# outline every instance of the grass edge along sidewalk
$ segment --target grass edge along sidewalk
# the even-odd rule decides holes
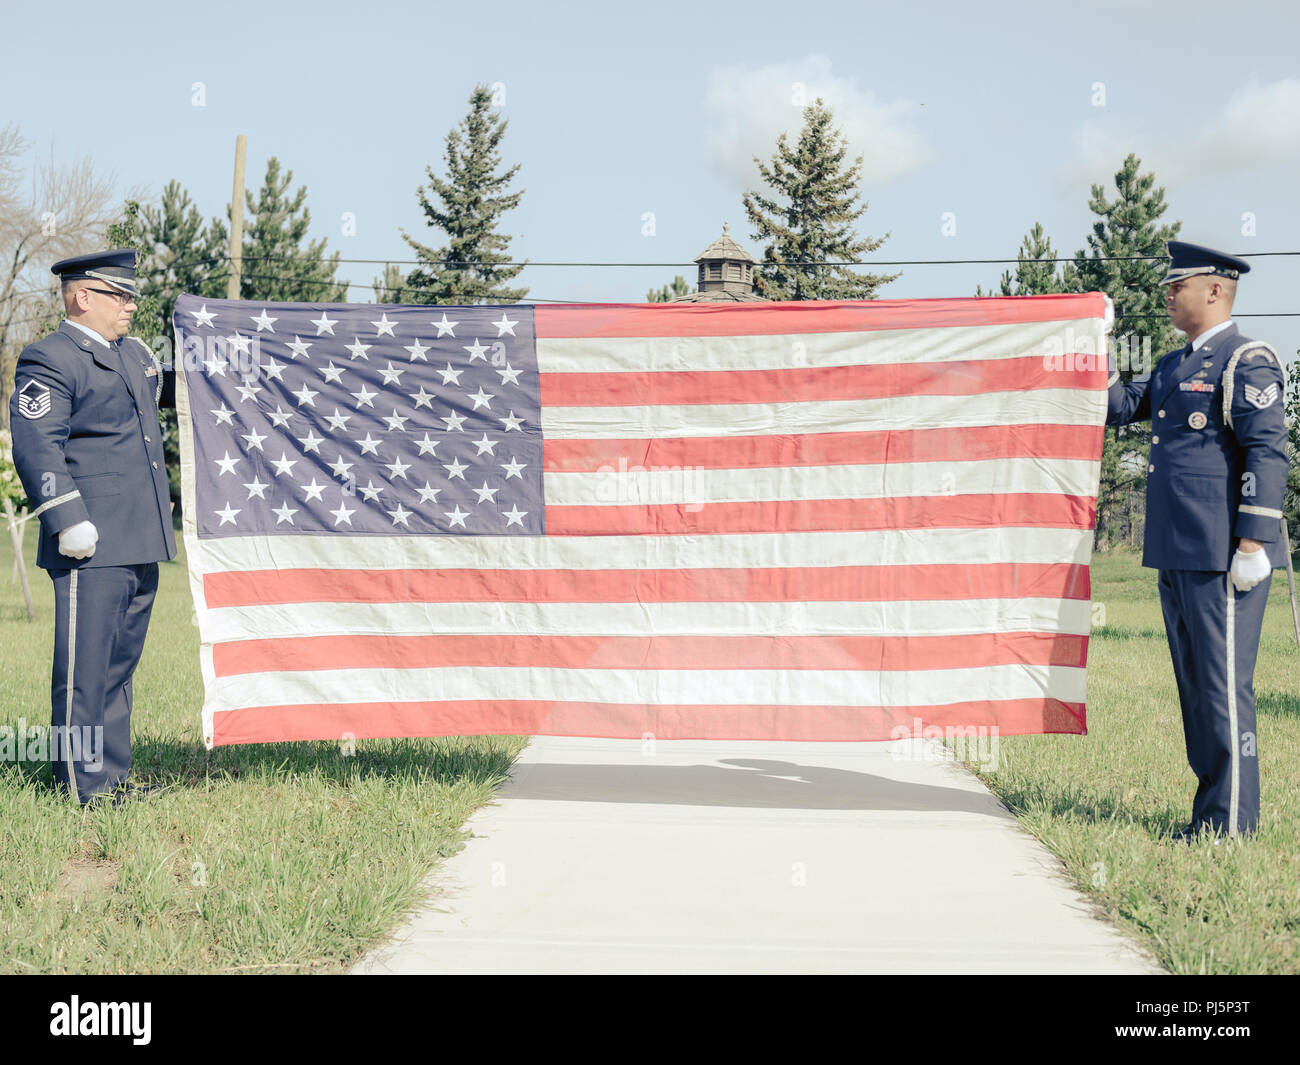
[[[1088,664],[1088,736],[1002,737],[995,764],[969,765],[1032,834],[1061,859],[1070,877],[1120,928],[1146,946],[1175,974],[1300,973],[1300,742],[1300,648],[1296,647],[1285,573],[1274,573],[1255,677],[1262,802],[1260,830],[1252,840],[1182,845],[1168,839],[1170,833],[1188,822],[1196,781],[1187,763],[1177,693],[1165,635],[1154,570],[1143,569],[1135,552],[1094,556],[1092,567],[1093,625]]]
[[[201,682],[192,604],[183,560],[163,564],[147,647],[134,681],[133,770],[142,779],[174,787],[151,802],[84,810],[52,797],[45,758],[0,762],[0,932],[6,945],[0,971],[55,973],[206,972],[344,972],[424,898],[422,884],[430,869],[463,846],[468,815],[492,798],[525,740],[512,737],[461,737],[415,741],[357,741],[350,756],[339,742],[259,745],[204,751],[200,730]],[[53,619],[47,580],[32,568],[38,620],[28,623],[18,586],[7,581],[13,560],[6,535],[0,564],[0,726],[47,726]],[[36,537],[25,538],[30,565]]]

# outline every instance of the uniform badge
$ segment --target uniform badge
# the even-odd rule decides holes
[[[1212,383],[1207,381],[1192,381],[1180,382],[1179,386],[1181,391],[1194,392],[1213,392],[1216,386]]]
[[[1194,430],[1198,431],[1204,429],[1207,424],[1207,417],[1205,413],[1198,411],[1191,414],[1188,421],[1189,426]]]
[[[1246,400],[1261,410],[1272,405],[1279,397],[1280,391],[1277,383],[1273,383],[1262,389],[1255,388],[1247,383],[1244,387],[1244,392]]]
[[[20,413],[26,418],[33,420],[41,418],[50,412],[52,399],[51,390],[39,380],[29,379],[18,391],[18,404]]]

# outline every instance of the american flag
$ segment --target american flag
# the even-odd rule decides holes
[[[1105,412],[1104,295],[1023,298],[745,304],[454,307],[254,303],[181,297],[176,306],[185,541],[200,630],[207,744],[488,733],[720,739],[878,740],[942,729],[988,727],[1004,733],[1085,732],[1085,673],[1090,614],[1088,575]]]

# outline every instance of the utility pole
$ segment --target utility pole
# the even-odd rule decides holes
[[[231,205],[231,220],[229,254],[230,264],[226,295],[227,299],[239,299],[240,294],[242,270],[242,246],[246,136],[237,134],[234,175],[234,182]]]

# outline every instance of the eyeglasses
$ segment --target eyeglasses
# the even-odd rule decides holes
[[[87,290],[113,297],[122,306],[136,302],[136,296],[119,291],[94,288],[87,286]]]

